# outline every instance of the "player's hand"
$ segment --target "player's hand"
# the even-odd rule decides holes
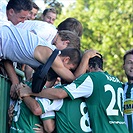
[[[16,91],[17,85],[19,84],[13,84],[11,85],[10,94],[11,98],[14,100],[18,98]]]
[[[30,95],[32,92],[31,93],[31,88],[25,84],[21,83],[17,86],[16,92],[17,94],[20,99],[23,97],[30,96]]]
[[[33,128],[35,132],[36,133],[45,133],[43,128],[44,127],[38,124],[34,124],[38,127],[37,128]]]
[[[89,50],[87,50],[85,51],[83,56],[84,56],[89,59],[90,58],[91,58],[95,56],[99,56],[100,57],[98,53],[97,55],[98,51],[97,50],[91,49]]]

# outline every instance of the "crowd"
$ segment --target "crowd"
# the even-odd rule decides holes
[[[116,76],[110,74],[103,69],[104,60],[102,55],[97,50],[91,49],[81,52],[80,47],[80,41],[82,38],[83,28],[81,23],[74,17],[64,19],[57,27],[53,26],[57,16],[57,11],[53,8],[48,8],[43,11],[41,18],[43,20],[34,20],[40,8],[35,3],[30,0],[9,0],[6,6],[5,10],[0,9],[0,54],[1,74],[8,76],[11,82],[10,96],[11,98],[11,104],[9,108],[9,132],[12,133],[76,133],[133,133],[133,109],[132,105],[133,95],[133,49],[131,49],[123,55],[123,68],[127,77],[128,83],[122,83]],[[33,74],[40,65],[45,63],[56,48],[59,52],[52,65],[47,75],[47,80],[43,89],[40,93],[32,93],[32,78]],[[25,73],[26,80],[23,84],[19,80],[14,68],[17,67]],[[16,66],[14,66],[15,62]]]

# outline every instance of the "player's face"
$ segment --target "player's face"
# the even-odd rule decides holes
[[[54,22],[56,18],[56,14],[52,12],[48,12],[43,18],[43,21],[53,24],[54,24]]]
[[[27,17],[28,20],[34,20],[37,15],[38,11],[37,9],[33,8],[29,13]]]
[[[125,70],[125,74],[126,74],[128,79],[131,80],[133,80],[133,54],[130,54],[126,56],[125,62],[123,66],[124,70]]]
[[[8,19],[10,21],[15,25],[19,23],[20,22],[24,22],[26,20],[29,13],[29,11],[20,10],[22,11],[18,13],[16,12],[12,9],[10,9],[10,15]]]
[[[54,45],[60,50],[62,50],[66,48],[68,44],[68,41],[62,41],[60,36],[58,34],[55,39],[54,37]]]

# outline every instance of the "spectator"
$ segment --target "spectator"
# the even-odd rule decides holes
[[[56,21],[57,12],[56,14],[56,9],[54,8],[46,8],[43,12],[42,17],[41,15],[42,21],[43,21],[53,24],[54,24],[55,19]]]
[[[34,20],[36,17],[39,10],[39,8],[36,4],[36,3],[33,2],[33,7],[29,14],[28,13],[27,19],[30,20]]]
[[[129,131],[129,133],[133,133],[133,102],[132,104],[133,98],[133,49],[132,49],[128,51],[127,50],[123,58],[124,63],[123,66],[125,73],[127,77],[128,83],[127,81],[124,85],[124,118]]]
[[[7,75],[8,74],[11,81],[13,83],[11,87],[11,93],[15,94],[12,91],[16,85],[14,85],[19,83],[19,82],[15,72],[13,68],[12,67],[12,62],[10,61],[17,62],[22,64],[26,64],[30,66],[35,69],[36,68],[40,65],[46,62],[47,58],[48,59],[52,52],[56,47],[62,49],[68,47],[75,47],[71,44],[67,43],[67,45],[64,45],[65,39],[68,39],[68,36],[65,36],[64,35],[64,34],[66,31],[60,31],[58,36],[56,38],[56,45],[50,45],[43,39],[26,30],[18,28],[14,26],[9,26],[11,27],[5,26],[3,26],[0,31],[0,40],[2,40],[2,44],[1,42],[0,44],[2,48],[2,51],[0,51],[1,55],[1,58],[7,60],[5,63],[5,67],[7,71]],[[64,67],[58,58],[58,56],[57,55],[56,59],[53,64],[52,67],[55,72],[64,79],[68,80],[70,83],[75,77],[68,69],[64,68]],[[71,34],[70,36],[73,35],[75,39],[75,34]],[[68,32],[68,35],[71,33],[72,32]],[[60,35],[62,35],[63,32],[63,36]]]
[[[12,24],[16,25],[17,24],[20,22],[24,22],[26,19],[29,12],[32,8],[32,2],[29,0],[9,0],[9,1],[6,7],[6,15],[4,16],[7,16],[7,20],[8,20],[12,22]],[[2,21],[1,18],[0,20]]]
[[[15,25],[20,28],[26,29],[33,32],[34,33],[43,38],[47,40],[49,44],[54,43],[61,43],[57,37],[57,35],[58,37],[57,30],[54,25],[49,24],[49,23],[36,20],[32,21],[33,20],[27,20],[23,23],[19,23],[18,25]],[[64,32],[63,30],[58,32],[64,41],[62,46],[64,46],[68,44],[72,44],[70,45],[76,44],[78,44],[73,47],[78,47],[76,48],[80,49],[80,40],[77,35],[77,37],[75,37],[70,35],[74,34],[66,30]],[[22,70],[26,71],[25,72],[26,78],[26,80],[30,80],[32,76],[33,72],[33,70],[30,66],[26,65]],[[57,38],[57,39],[56,41],[56,37]]]
[[[0,27],[4,26],[2,25],[7,25],[9,26],[13,24],[14,25],[18,24],[20,22],[24,22],[27,17],[27,16],[29,12],[32,8],[32,2],[29,0],[9,0],[9,3],[8,1],[7,6],[5,3],[5,7],[2,7],[1,5],[0,12]],[[0,62],[0,71],[1,71],[0,73],[4,75],[7,75],[3,66],[3,62]]]
[[[64,47],[69,44],[70,47],[70,45],[75,47],[79,49],[80,45],[80,41],[79,37],[72,32],[67,30],[63,30],[58,32],[58,34],[56,34],[57,32],[56,27],[52,25],[45,22],[44,22],[37,20],[31,21],[33,20],[27,20],[23,23],[19,23],[18,25],[15,25],[20,28],[25,29],[34,33],[43,39],[47,41],[48,41],[49,45],[53,44],[51,43],[57,44],[55,43],[59,44],[57,43],[63,43],[63,48],[59,48],[60,50],[65,48]],[[57,48],[59,47],[56,44]],[[60,38],[61,36],[61,40]]]

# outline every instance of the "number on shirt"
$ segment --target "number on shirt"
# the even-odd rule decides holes
[[[88,111],[85,112],[86,105],[85,102],[82,102],[80,105],[80,109],[82,116],[80,120],[80,124],[81,128],[84,132],[90,132],[91,131],[89,118],[88,113]]]
[[[106,111],[108,116],[109,115],[118,115],[118,109],[114,109],[115,104],[117,103],[120,110],[123,116],[121,105],[122,102],[121,99],[122,101],[121,97],[121,95],[123,99],[123,89],[122,88],[118,88],[117,93],[117,95],[116,94],[114,89],[111,85],[107,84],[109,85],[105,85],[105,92],[110,91],[112,95],[112,97],[110,103],[107,108]],[[116,97],[117,97],[117,101],[116,102]]]

